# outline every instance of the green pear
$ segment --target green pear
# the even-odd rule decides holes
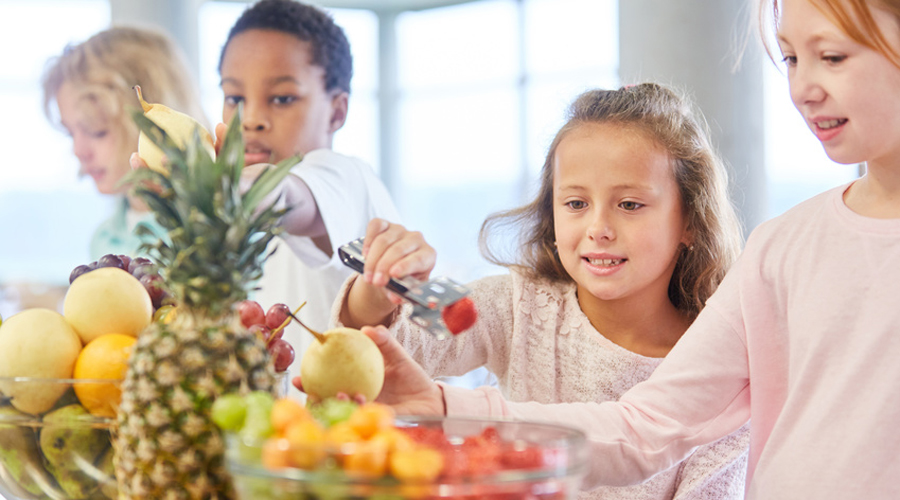
[[[308,395],[321,399],[333,397],[342,392],[352,397],[358,394],[364,395],[368,401],[374,400],[381,391],[384,381],[384,362],[382,354],[374,342],[359,330],[348,328],[336,328],[320,334],[313,332],[317,339],[306,350],[301,360],[300,372],[304,390]]]
[[[168,134],[179,147],[184,148],[192,138],[195,130],[199,131],[204,146],[212,158],[216,157],[213,139],[211,135],[202,125],[189,115],[179,112],[165,105],[148,103],[143,98],[140,86],[134,86],[135,90],[145,116],[154,122]],[[164,164],[164,152],[142,132],[139,136],[138,147],[138,155],[142,158],[149,168],[165,174],[167,170]]]
[[[85,499],[98,488],[100,472],[95,465],[103,452],[110,446],[110,435],[108,431],[96,427],[96,420],[80,405],[75,404],[63,407],[46,414],[43,419],[43,427],[40,433],[39,443],[47,464],[47,470],[53,475],[60,487],[70,499]]]
[[[43,498],[42,493],[55,490],[55,484],[53,479],[44,469],[36,435],[33,429],[23,424],[34,418],[9,406],[0,407],[0,467],[11,480],[27,493],[35,497]]]
[[[95,495],[100,498],[107,498],[110,500],[116,500],[118,497],[118,492],[113,461],[115,453],[114,449],[111,445],[99,458],[97,464],[97,469],[103,474],[103,478],[100,480],[99,495]]]
[[[27,377],[47,379],[72,377],[75,363],[83,345],[78,335],[61,314],[48,309],[32,308],[11,316],[0,327],[0,377]],[[22,381],[0,380],[0,391],[9,398],[13,406],[20,411],[35,415],[45,412],[50,409],[69,387],[65,384],[48,381]]]

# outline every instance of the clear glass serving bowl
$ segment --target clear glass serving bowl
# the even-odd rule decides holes
[[[337,465],[343,456],[353,453],[352,444],[337,449],[291,448],[291,453],[317,454],[323,458],[314,470],[295,468],[268,469],[261,462],[263,442],[243,439],[233,433],[226,436],[227,449],[226,462],[240,500],[353,500],[371,498],[382,500],[418,499],[499,500],[525,499],[532,500],[560,500],[576,498],[580,483],[587,469],[588,453],[585,435],[577,430],[548,424],[482,419],[423,417],[400,417],[394,424],[398,427],[424,427],[443,430],[452,448],[449,453],[460,452],[465,438],[480,435],[487,429],[494,428],[503,446],[519,449],[530,448],[540,453],[539,465],[523,469],[503,467],[489,471],[449,475],[443,474],[433,481],[425,483],[402,483],[388,475],[373,480],[349,476]]]
[[[8,500],[41,499],[65,500],[74,499],[117,499],[117,491],[112,462],[111,432],[116,420],[108,416],[92,415],[81,402],[73,389],[77,384],[82,397],[96,398],[85,404],[101,413],[97,399],[117,389],[119,382],[110,380],[43,379],[19,377],[0,377],[0,497]]]
[[[0,377],[0,499],[13,500],[38,499],[66,500],[85,499],[94,500],[117,499],[117,488],[112,461],[111,432],[116,423],[112,412],[104,416],[93,415],[84,408],[99,408],[111,390],[117,390],[121,382],[113,380],[44,379],[21,377]],[[290,387],[289,374],[285,372],[276,376],[276,392],[278,397],[285,397]],[[78,396],[74,387],[79,385]]]

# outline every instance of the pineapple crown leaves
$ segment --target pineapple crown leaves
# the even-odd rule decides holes
[[[139,110],[132,111],[133,118],[143,133],[164,152],[168,161],[168,174],[146,168],[138,169],[128,175],[133,194],[145,202],[155,214],[157,222],[167,231],[167,237],[144,245],[144,249],[163,270],[167,284],[179,302],[193,309],[203,309],[215,317],[228,312],[234,303],[246,298],[249,284],[261,278],[263,262],[272,254],[266,252],[267,245],[279,233],[278,220],[288,210],[259,206],[262,202],[288,174],[300,158],[291,157],[265,170],[245,192],[241,193],[240,179],[244,164],[244,144],[240,126],[242,113],[239,108],[229,125],[217,158],[213,159],[203,146],[199,131],[195,132],[184,148],[179,147],[167,133]],[[154,236],[149,229],[139,227],[136,232],[140,236]]]

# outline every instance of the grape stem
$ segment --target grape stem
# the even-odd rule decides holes
[[[286,328],[289,324],[292,318],[296,319],[294,315],[298,313],[300,309],[305,306],[307,302],[303,301],[292,313],[288,310],[288,318],[285,319],[282,324],[272,331],[267,344],[268,345],[275,336],[276,333]]]
[[[288,312],[290,318],[294,320],[313,335],[319,342],[323,344],[326,340],[326,336],[324,334],[313,329],[304,324],[300,319],[295,316],[296,310],[295,313]]]

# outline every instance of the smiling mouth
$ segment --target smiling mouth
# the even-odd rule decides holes
[[[848,121],[847,119],[833,119],[831,120],[823,121],[819,122],[815,122],[815,124],[819,129],[826,130],[837,127],[842,125]]]
[[[585,258],[586,261],[595,266],[602,267],[613,267],[623,263],[627,260],[625,259],[597,259]]]

